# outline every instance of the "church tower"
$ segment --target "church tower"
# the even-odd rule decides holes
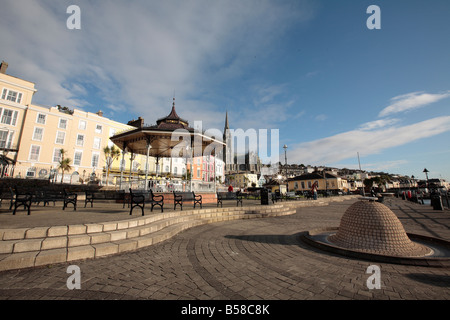
[[[233,171],[234,171],[233,150],[232,143],[233,141],[229,126],[228,117],[228,112],[226,112],[225,123],[224,131],[223,136],[223,141],[226,145],[224,146],[223,155],[223,160],[225,164],[225,173],[227,174]]]

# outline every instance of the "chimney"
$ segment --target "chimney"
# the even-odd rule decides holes
[[[132,120],[127,123],[128,125],[133,126],[137,128],[141,128],[144,127],[144,119],[142,117],[138,117],[138,119],[136,120]]]
[[[8,65],[5,61],[2,61],[0,65],[0,73],[5,74],[6,74],[6,72]]]

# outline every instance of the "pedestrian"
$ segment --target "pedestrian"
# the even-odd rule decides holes
[[[317,193],[318,185],[317,181],[315,182],[314,183],[312,187],[313,199],[316,200],[317,200]]]

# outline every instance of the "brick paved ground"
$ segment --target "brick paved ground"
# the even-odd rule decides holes
[[[92,299],[225,300],[279,300],[332,299],[359,300],[372,299],[429,300],[450,299],[450,270],[442,268],[431,268],[390,264],[350,259],[314,249],[299,241],[299,233],[316,228],[339,225],[340,218],[353,200],[321,207],[301,208],[293,215],[274,218],[241,220],[216,223],[192,228],[162,243],[132,252],[94,260],[78,261],[81,272],[81,290],[69,290],[66,285],[68,264],[60,264],[46,267],[23,270],[0,272],[0,299]],[[397,215],[407,231],[450,240],[450,211],[433,211],[429,206],[422,206],[393,198],[387,204]],[[381,289],[368,289],[366,283],[369,276],[366,271],[370,264],[377,264],[381,269]]]

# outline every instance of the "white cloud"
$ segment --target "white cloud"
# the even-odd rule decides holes
[[[385,171],[385,172],[390,170],[393,169],[401,170],[404,166],[408,164],[410,162],[407,160],[402,159],[400,160],[395,160],[379,162],[371,162],[369,163],[361,162],[361,169],[367,171],[374,171],[376,172],[381,171]],[[339,162],[338,167],[344,168],[355,169],[359,169],[359,165],[357,162],[357,158],[356,153],[354,158],[355,162],[356,163],[340,163]]]
[[[381,128],[392,125],[399,122],[401,120],[393,118],[395,119],[382,119],[369,122],[360,125],[359,129],[362,130],[366,131],[367,130],[371,130]]]
[[[389,115],[396,113],[403,112],[419,108],[438,101],[446,98],[450,96],[450,91],[446,91],[448,92],[437,94],[432,94],[420,92],[415,92],[403,95],[398,96],[391,99],[392,104],[382,110],[379,115],[381,117]]]
[[[366,155],[376,154],[387,149],[413,142],[419,139],[431,137],[445,132],[450,131],[450,116],[442,116],[405,126],[399,127],[380,128],[376,130],[357,129],[314,141],[299,144],[293,147],[289,157],[293,163],[325,164],[336,163],[339,161],[356,157],[357,152]]]
[[[22,0],[3,3],[0,13],[0,28],[6,32],[0,32],[0,42],[2,46],[2,58],[9,63],[10,73],[36,83],[38,91],[34,98],[37,103],[80,107],[89,103],[85,100],[90,93],[103,100],[106,106],[128,106],[129,111],[140,115],[150,122],[166,114],[170,109],[172,94],[175,89],[180,101],[192,101],[211,91],[223,81],[232,79],[244,73],[256,55],[260,58],[268,56],[276,47],[272,45],[294,21],[307,21],[314,13],[314,5],[307,0],[294,3],[275,3],[271,1],[137,1],[83,2],[79,5],[81,9],[81,30],[67,30],[66,25],[66,9],[71,1],[46,1]],[[198,109],[202,113],[208,111],[212,119],[218,111],[223,112],[226,106],[209,105],[213,110]],[[78,83],[76,88],[67,83]]]
[[[320,114],[316,116],[315,119],[315,120],[319,121],[323,121],[327,119],[328,117],[328,116],[324,114]]]

